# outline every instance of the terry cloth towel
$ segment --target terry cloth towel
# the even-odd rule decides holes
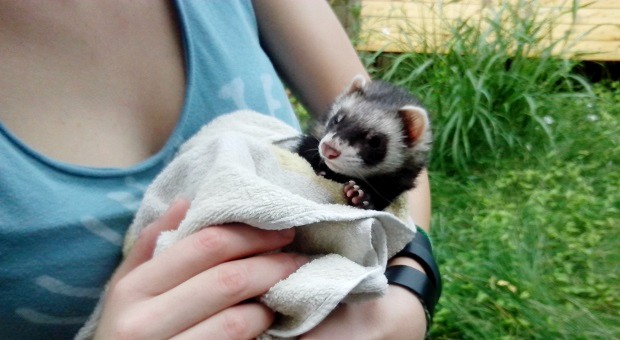
[[[147,190],[141,206],[127,234],[125,252],[129,249],[142,229],[163,214],[171,203],[179,196],[191,200],[190,209],[177,230],[163,233],[158,239],[155,255],[181,239],[207,226],[235,222],[244,223],[261,229],[276,230],[297,227],[296,238],[287,250],[311,255],[312,260],[286,279],[276,284],[262,298],[263,302],[278,313],[277,321],[267,333],[268,337],[291,338],[307,332],[324,319],[338,304],[381,295],[387,290],[387,283],[384,272],[388,259],[405,246],[415,234],[415,226],[407,218],[405,199],[401,198],[388,208],[392,212],[364,210],[347,206],[342,191],[343,185],[318,176],[307,162],[291,150],[299,139],[299,132],[275,118],[249,111],[238,111],[218,118],[203,128],[182,146],[177,156],[154,181]]]

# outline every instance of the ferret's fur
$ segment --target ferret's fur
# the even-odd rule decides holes
[[[432,140],[429,117],[425,109],[406,90],[381,81],[367,81],[361,76],[357,76],[334,103],[325,118],[325,123],[311,135],[305,136],[298,147],[298,153],[311,163],[316,172],[322,174],[327,178],[345,184],[345,193],[351,205],[381,210],[388,206],[396,197],[415,186],[415,181],[422,169],[427,166]],[[348,192],[355,183],[355,193]]]

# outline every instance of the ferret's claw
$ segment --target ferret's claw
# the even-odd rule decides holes
[[[346,198],[349,205],[363,209],[370,209],[372,206],[370,198],[370,195],[360,188],[360,186],[356,184],[356,182],[351,180],[346,184],[344,185],[343,190]]]

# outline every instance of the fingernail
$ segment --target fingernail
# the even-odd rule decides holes
[[[182,196],[178,196],[180,197],[177,197],[173,200],[171,205],[175,205],[183,203],[184,204],[192,203],[191,202],[191,200]]]

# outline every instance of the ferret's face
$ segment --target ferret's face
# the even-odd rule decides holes
[[[326,165],[336,173],[361,178],[382,173],[388,173],[400,167],[403,163],[402,150],[403,145],[401,127],[392,123],[384,117],[380,121],[372,117],[378,115],[385,115],[385,112],[378,112],[360,115],[345,106],[339,108],[326,125],[325,133],[319,144],[319,152]]]

